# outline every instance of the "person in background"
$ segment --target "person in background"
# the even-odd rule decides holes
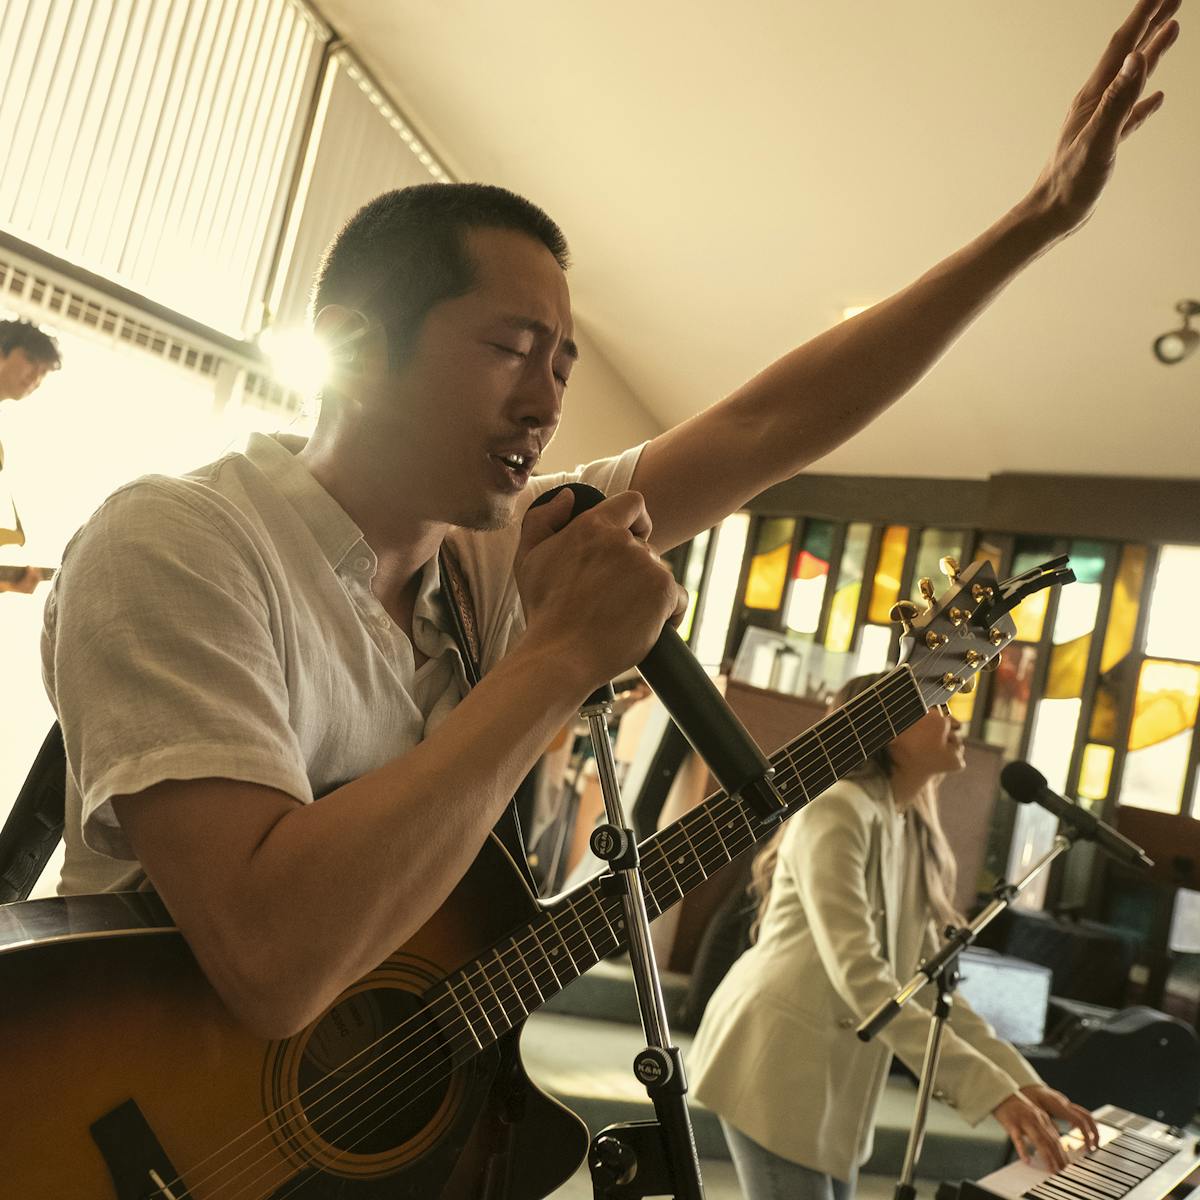
[[[33,394],[50,371],[60,369],[62,360],[56,340],[31,322],[23,320],[0,320],[0,401],[19,401]],[[15,504],[0,491],[0,545],[25,545],[25,536]],[[0,591],[31,593],[41,580],[42,574],[32,567],[28,567],[10,579],[0,573]],[[0,442],[0,474],[4,467],[4,450]]]
[[[963,921],[954,906],[956,866],[938,816],[938,782],[965,767],[961,728],[956,719],[933,709],[850,775],[816,798],[765,844],[753,865],[751,891],[760,901],[751,943],[709,999],[689,1059],[692,1093],[721,1119],[741,1183],[749,1200],[850,1200],[859,1168],[871,1154],[875,1112],[895,1053],[915,1073],[920,1071],[928,1032],[932,989],[919,993],[873,1041],[863,1044],[854,1033],[858,1025],[901,986],[940,945],[940,928]],[[1090,1114],[1044,1083],[1016,1049],[998,1037],[958,994],[944,1039],[936,1093],[972,1124],[995,1115],[1024,1161],[1035,1152],[1054,1170],[1067,1165],[1052,1118],[1080,1127],[1089,1146],[1095,1146],[1096,1126]],[[871,674],[850,680],[831,701],[838,708],[883,676]]]

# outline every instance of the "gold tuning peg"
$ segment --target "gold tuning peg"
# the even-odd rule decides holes
[[[913,601],[899,601],[892,606],[889,615],[891,620],[900,624],[904,635],[912,632],[912,620],[918,613],[918,607]]]
[[[957,559],[947,556],[939,559],[939,568],[952,584],[957,584],[960,573],[960,567]]]
[[[977,676],[973,675],[966,678],[958,689],[958,694],[963,695],[967,695],[974,691],[977,684]]]
[[[1000,665],[1002,660],[1002,654],[997,654],[995,657],[989,660],[983,665],[982,670],[990,673],[996,671]]]
[[[936,598],[932,581],[927,577],[922,577],[918,582],[918,586],[921,594],[929,606],[933,606],[936,601]]]

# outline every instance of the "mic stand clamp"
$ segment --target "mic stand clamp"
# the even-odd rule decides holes
[[[685,1097],[687,1084],[679,1049],[671,1044],[664,999],[650,934],[641,878],[637,843],[633,831],[625,823],[607,723],[613,704],[613,689],[607,684],[587,699],[580,712],[589,725],[607,819],[593,831],[589,842],[593,852],[608,863],[615,887],[621,891],[636,996],[647,1045],[634,1059],[633,1070],[654,1106],[656,1120],[613,1124],[597,1133],[589,1146],[588,1161],[595,1200],[640,1200],[644,1197],[669,1195],[679,1200],[704,1200],[699,1161]]]
[[[855,1031],[859,1039],[868,1042],[897,1016],[904,1005],[928,983],[936,983],[938,995],[933,1008],[919,1082],[913,1122],[899,1179],[894,1192],[894,1200],[914,1200],[916,1194],[913,1179],[924,1141],[928,1110],[940,1059],[944,1028],[950,1016],[954,991],[961,979],[958,967],[960,954],[1000,912],[1006,909],[1037,875],[1072,846],[1079,836],[1076,830],[1068,828],[1056,836],[1052,847],[1014,884],[1000,879],[993,889],[991,900],[972,921],[961,927],[949,926],[946,930],[946,940],[934,956],[919,966],[918,970],[902,988],[878,1007]]]

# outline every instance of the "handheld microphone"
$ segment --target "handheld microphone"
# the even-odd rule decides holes
[[[1024,761],[1016,761],[1005,765],[1000,774],[1001,787],[1016,801],[1022,803],[1036,803],[1054,814],[1081,838],[1093,841],[1106,853],[1123,864],[1144,869],[1155,865],[1141,848],[1086,810],[1049,789],[1045,777],[1034,767]]]
[[[638,669],[685,737],[708,766],[717,782],[730,796],[741,795],[763,819],[781,817],[787,804],[772,782],[773,767],[725,701],[706,672],[671,624],[666,625]],[[604,500],[604,492],[587,484],[572,482],[548,490],[534,501],[531,508],[548,502],[564,489],[569,489],[575,498],[570,520]]]

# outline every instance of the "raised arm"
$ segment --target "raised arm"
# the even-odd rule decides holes
[[[1173,16],[1181,0],[1140,0],[1073,101],[1052,156],[1026,197],[983,233],[900,292],[788,353],[724,400],[650,442],[643,454],[632,485],[644,494],[655,525],[655,547],[662,551],[709,527],[771,485],[789,477],[851,438],[911,388],[1016,275],[1046,250],[1086,222],[1112,172],[1119,144],[1159,109],[1162,92],[1143,96],[1147,79],[1179,32]]]

